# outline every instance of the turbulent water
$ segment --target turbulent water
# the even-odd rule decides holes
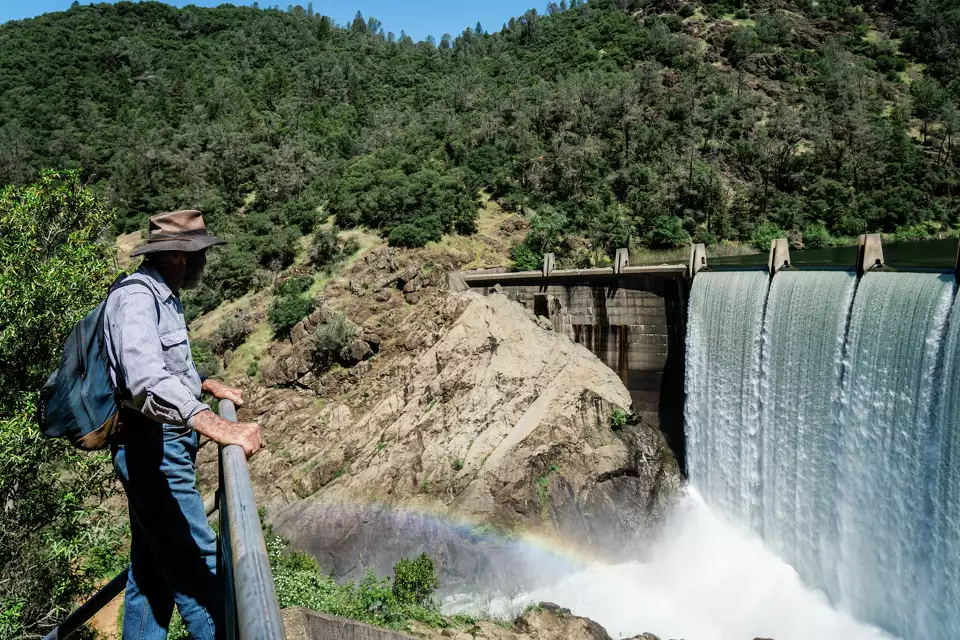
[[[947,337],[955,279],[937,274],[871,272],[857,284],[853,275],[841,272],[780,272],[768,287],[766,275],[751,273],[698,274],[691,293],[687,349],[687,441],[690,479],[713,509],[759,534],[765,543],[841,609],[906,639],[941,640],[960,638],[958,568],[960,550],[958,376],[960,310]]]
[[[758,539],[716,518],[693,490],[675,508],[651,550],[649,562],[635,562],[612,565],[594,564],[525,593],[492,595],[463,594],[449,597],[444,604],[444,612],[513,618],[528,605],[542,601],[555,602],[602,624],[612,638],[625,638],[649,631],[663,638],[688,638],[694,640],[748,640],[752,638],[774,638],[778,640],[890,640],[890,636],[833,609],[822,594],[806,587],[793,569],[763,547]]]
[[[759,477],[758,450],[761,324],[765,305],[768,277],[764,272],[701,273],[690,296],[687,343],[698,346],[687,350],[686,391],[687,456],[691,482],[709,497],[710,504],[724,512],[749,520],[755,511],[750,498],[756,494]]]

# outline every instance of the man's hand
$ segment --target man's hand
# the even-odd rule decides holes
[[[221,400],[231,400],[238,407],[243,405],[242,394],[242,390],[234,387],[231,387],[218,380],[208,378],[202,382],[201,389],[206,392]]]
[[[230,422],[218,416],[210,410],[205,410],[193,415],[193,426],[194,430],[216,442],[220,445],[238,445],[243,448],[248,458],[255,454],[258,450],[266,446],[262,436],[260,424],[254,422],[240,423]]]

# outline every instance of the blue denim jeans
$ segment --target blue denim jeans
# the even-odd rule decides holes
[[[187,628],[194,640],[213,640],[223,637],[224,590],[216,572],[216,536],[207,522],[202,499],[196,487],[195,464],[198,446],[197,434],[188,428],[158,424],[144,420],[132,426],[112,448],[113,464],[128,497],[131,532],[131,568],[126,588],[123,625],[123,640],[165,640],[175,604]]]

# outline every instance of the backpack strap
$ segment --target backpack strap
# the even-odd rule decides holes
[[[101,307],[97,325],[97,331],[101,338],[100,342],[101,356],[108,369],[113,370],[117,378],[117,384],[115,385],[111,376],[106,376],[117,399],[117,406],[122,406],[122,399],[129,399],[131,395],[128,389],[121,369],[113,366],[106,350],[106,340],[102,338],[105,334],[104,323],[105,319],[107,302],[113,292],[123,287],[139,285],[146,289],[154,301],[156,309],[158,327],[160,320],[160,306],[156,296],[146,283],[136,280],[132,280],[128,274],[119,274],[109,288],[106,297]]]

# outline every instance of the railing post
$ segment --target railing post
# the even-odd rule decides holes
[[[768,270],[771,277],[784,268],[791,267],[791,262],[789,248],[789,243],[786,238],[772,239],[768,262]]]
[[[688,277],[692,278],[702,269],[706,268],[707,264],[706,257],[706,247],[704,243],[692,244],[688,272]]]
[[[878,234],[864,234],[859,237],[858,244],[858,256],[856,268],[858,276],[862,276],[869,270],[876,267],[882,267],[884,263],[881,236]]]
[[[616,250],[614,265],[614,274],[622,274],[625,269],[629,267],[629,250],[626,248],[620,248]]]
[[[220,526],[221,546],[224,553],[224,564],[228,566],[225,575],[230,586],[235,617],[236,636],[242,640],[285,640],[285,634],[254,495],[245,453],[239,445],[221,446],[220,457],[221,489],[222,493]],[[236,422],[236,409],[232,401],[220,400],[219,407],[221,416],[228,421]],[[228,619],[228,632],[230,623],[235,621]]]

